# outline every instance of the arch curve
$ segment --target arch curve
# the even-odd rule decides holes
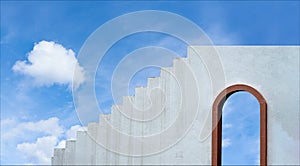
[[[248,85],[241,84],[237,84],[228,87],[221,92],[216,98],[213,104],[212,109],[212,148],[211,159],[212,165],[221,165],[222,137],[222,109],[225,102],[227,98],[233,94],[233,93],[241,91],[245,91],[250,93],[254,96],[255,96],[259,103],[260,107],[260,165],[267,165],[267,105],[266,101],[259,91]]]

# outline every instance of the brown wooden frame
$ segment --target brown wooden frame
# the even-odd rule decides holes
[[[212,134],[212,165],[221,165],[222,137],[222,109],[225,102],[227,98],[231,95],[236,92],[242,91],[246,91],[250,93],[256,97],[260,105],[260,165],[267,165],[267,106],[266,101],[262,95],[255,89],[247,85],[239,84],[235,85],[233,85],[227,88],[220,93],[216,98],[213,104],[212,113],[212,125],[213,129]]]

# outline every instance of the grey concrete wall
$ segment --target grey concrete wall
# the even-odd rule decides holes
[[[211,164],[211,108],[216,95],[228,86],[236,84],[247,84],[258,90],[266,99],[268,107],[268,164],[300,164],[299,157],[299,119],[299,62],[300,46],[218,46],[213,48],[208,46],[194,46],[188,48],[188,58],[174,59],[172,67],[162,68],[160,77],[154,78],[149,78],[147,87],[136,87],[134,96],[124,96],[122,104],[112,106],[112,115],[100,115],[100,123],[91,123],[88,127],[88,132],[78,131],[76,141],[67,141],[66,149],[55,149],[51,164],[167,164]],[[145,154],[149,145],[137,145],[130,140],[122,140],[118,134],[112,133],[102,123],[103,118],[107,119],[115,128],[130,135],[147,136],[165,129],[172,124],[178,115],[182,115],[177,126],[179,130],[190,119],[189,114],[194,107],[191,103],[198,103],[199,111],[192,126],[182,140],[170,148],[158,154],[136,157],[130,157],[109,151],[96,143],[97,140],[104,140],[106,144],[117,148],[140,149],[141,155]],[[224,70],[225,82],[224,86],[212,90],[211,76],[207,70],[206,65],[196,52],[208,57],[213,49],[218,53]],[[155,111],[161,108],[163,104],[164,111],[156,119],[145,122],[137,122],[121,115],[119,109],[130,112],[139,109],[147,111]],[[198,89],[191,89],[193,81],[196,81]],[[192,97],[194,90],[199,94],[198,98]],[[161,138],[156,143],[163,143],[167,138]],[[189,103],[182,106],[182,101]],[[185,114],[180,114],[182,110]],[[91,139],[88,134],[92,135]]]

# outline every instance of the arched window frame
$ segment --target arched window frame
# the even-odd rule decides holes
[[[250,93],[255,96],[258,101],[260,105],[260,165],[267,165],[267,105],[266,101],[262,95],[255,89],[250,86],[241,84],[236,84],[238,85],[233,85],[227,88],[220,93],[216,98],[213,104],[212,111],[212,125],[213,129],[212,134],[212,165],[221,165],[221,161],[222,141],[222,109],[225,102],[233,93],[241,91],[245,91]]]

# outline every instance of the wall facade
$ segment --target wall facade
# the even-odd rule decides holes
[[[124,96],[122,105],[112,105],[111,115],[100,115],[99,123],[90,123],[87,131],[78,131],[76,140],[67,141],[65,149],[55,149],[51,164],[57,165],[68,164],[173,164],[211,164],[211,157],[212,105],[217,95],[228,86],[239,84],[244,84],[253,87],[263,95],[267,103],[267,158],[268,164],[300,164],[299,123],[300,118],[299,103],[299,68],[300,46],[189,46],[188,51],[188,58],[173,59],[173,66],[162,68],[160,77],[148,78],[148,83],[146,87],[136,87],[134,96]],[[174,130],[170,130],[171,137],[163,135],[156,140],[157,145],[151,145],[144,143],[138,144],[129,139],[125,139],[119,134],[110,130],[103,122],[104,118],[117,129],[125,134],[145,137],[169,129],[174,123],[174,119],[176,119]],[[136,121],[122,115],[120,110],[127,112],[139,110],[145,110],[140,112],[146,119],[149,112],[162,110],[156,118],[144,122]],[[210,56],[217,53],[223,69],[221,73],[213,73],[209,71],[219,64]],[[110,151],[98,144],[97,140],[104,142],[113,150],[130,152],[134,157]],[[172,138],[179,137],[180,131],[186,131],[182,139],[166,148],[165,143]],[[152,147],[157,146],[165,150],[158,153],[149,154]],[[210,67],[206,62],[210,63]]]

